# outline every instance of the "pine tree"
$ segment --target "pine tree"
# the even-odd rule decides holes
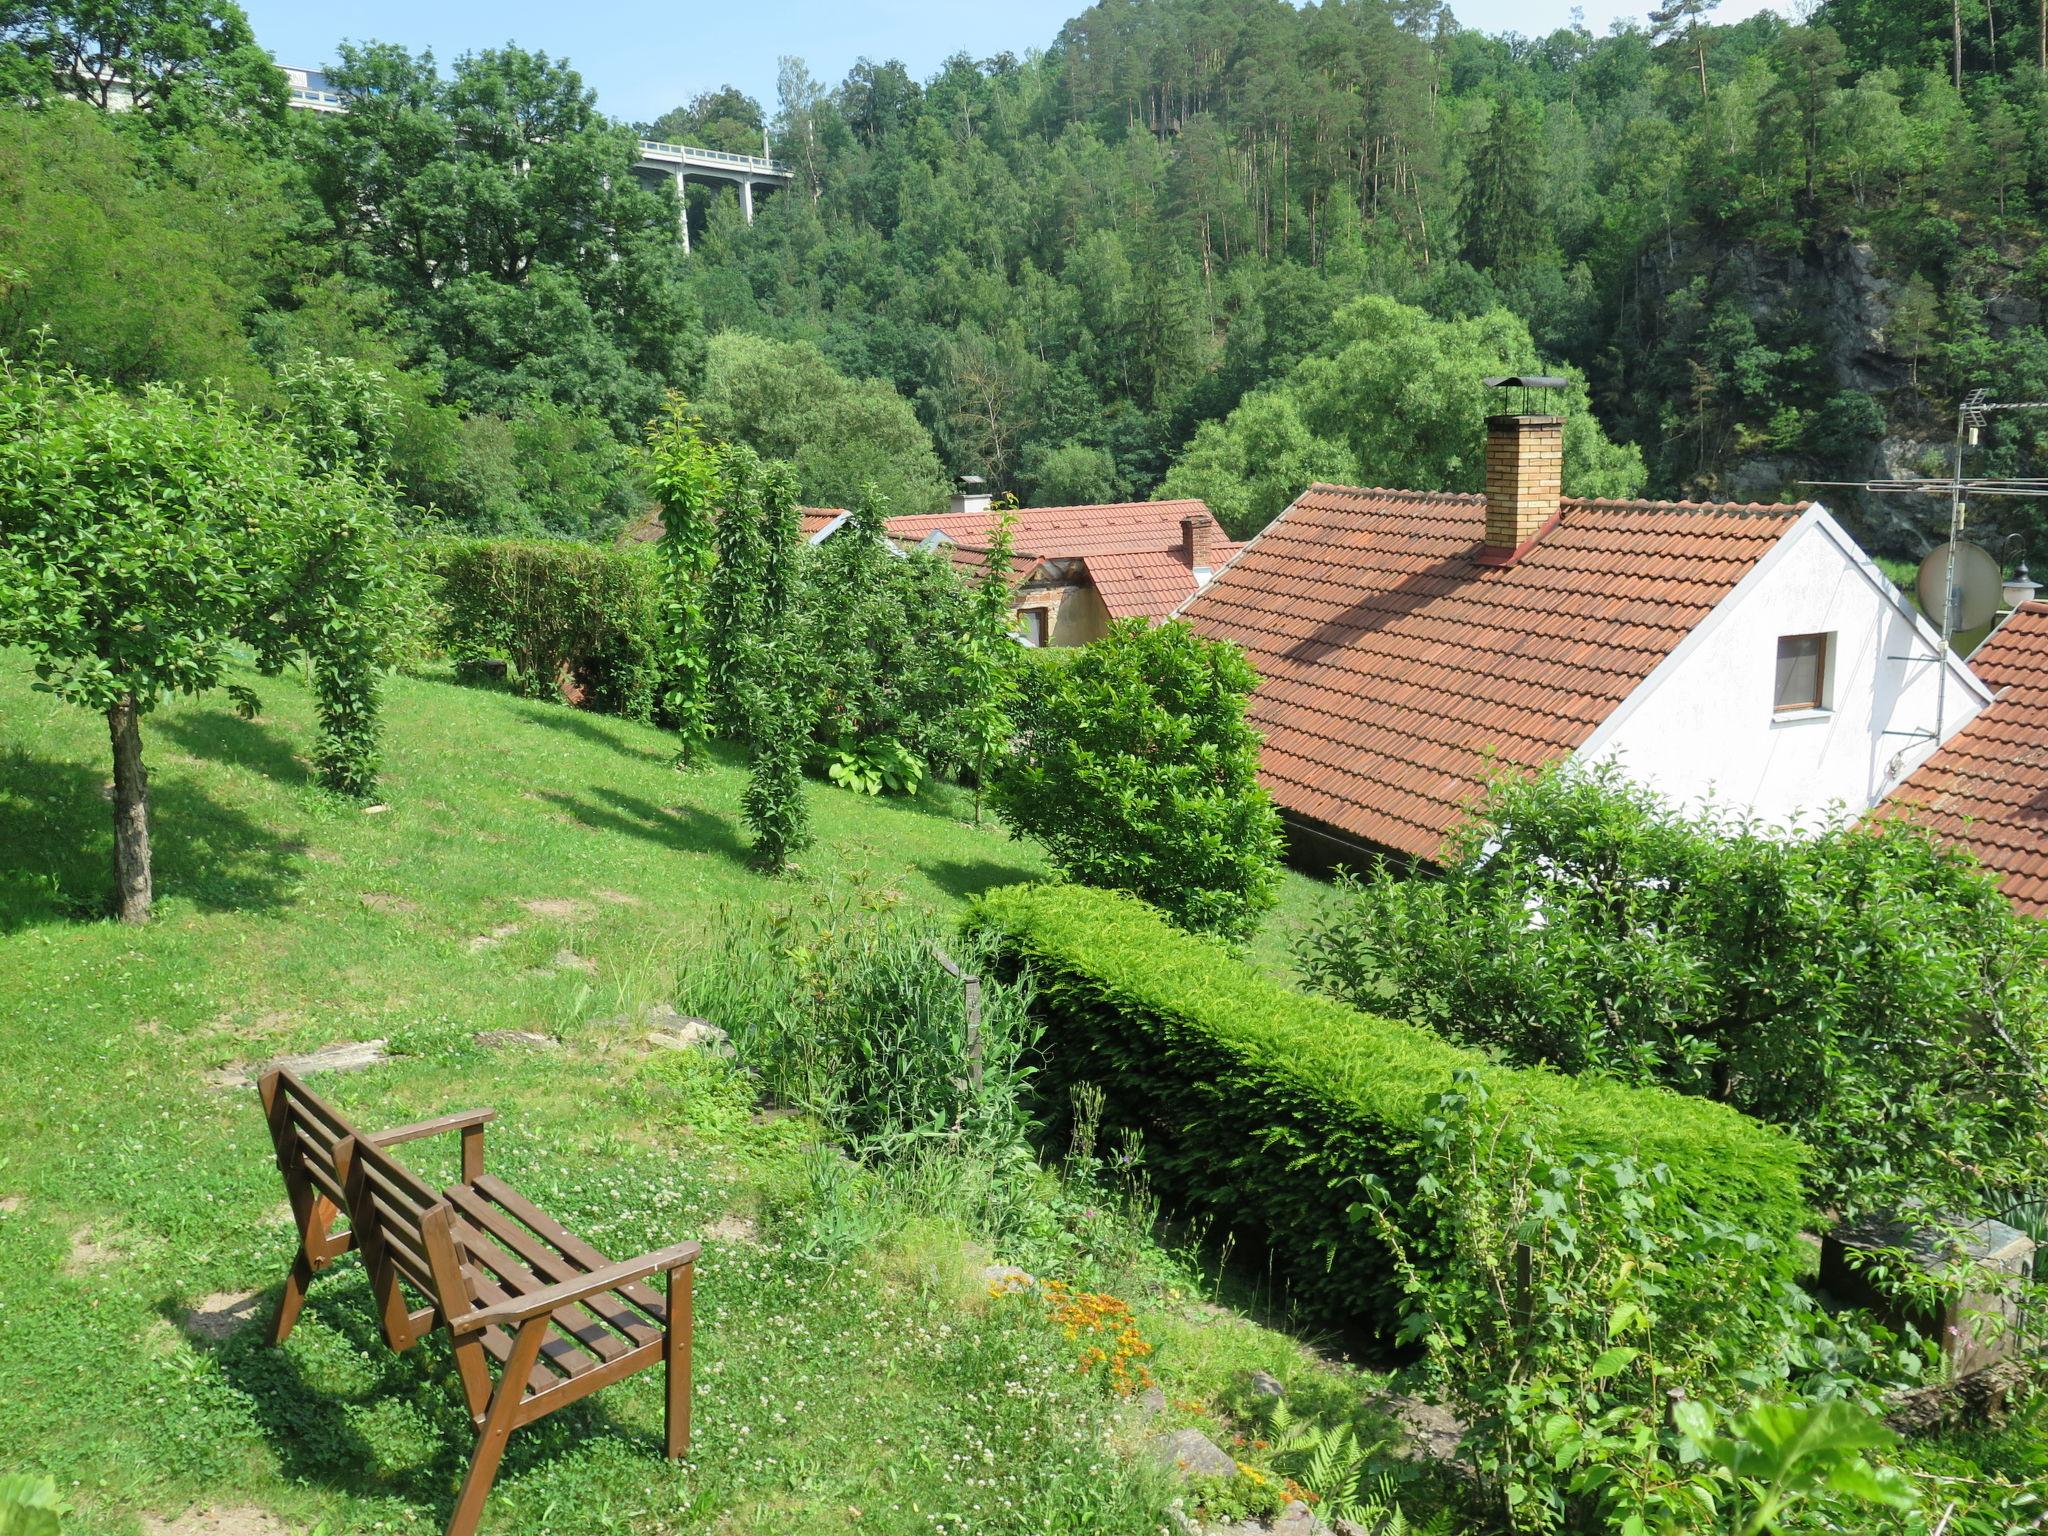
[[[1652,37],[1661,42],[1682,38],[1687,52],[1693,56],[1703,105],[1708,101],[1706,62],[1708,34],[1704,18],[1719,6],[1720,0],[1666,0],[1665,4],[1651,11],[1649,18]]]
[[[1460,211],[1466,258],[1482,270],[1503,270],[1541,255],[1552,243],[1541,209],[1542,151],[1539,110],[1505,98],[1498,103],[1467,164],[1467,183]]]

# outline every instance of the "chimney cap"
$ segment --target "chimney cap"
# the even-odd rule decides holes
[[[1569,380],[1565,377],[1553,375],[1532,375],[1487,376],[1482,381],[1487,388],[1560,389],[1568,386]]]
[[[972,493],[980,490],[986,483],[983,477],[971,474],[959,476],[957,483],[962,489]]]

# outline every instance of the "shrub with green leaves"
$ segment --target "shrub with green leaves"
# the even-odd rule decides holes
[[[642,720],[655,718],[662,695],[663,629],[659,613],[661,587],[656,559],[642,548],[621,550],[568,541],[435,539],[418,546],[435,596],[437,638],[458,664],[500,659],[511,662],[513,685],[529,697],[557,697],[565,671],[579,674],[588,690],[587,707]]]
[[[1813,1187],[1823,1201],[1851,1213],[1917,1198],[1944,1212],[1978,1214],[1984,1188],[2027,1189],[2048,1171],[2048,925],[2017,915],[1973,861],[1911,825],[1835,826],[1811,836],[1680,812],[1610,769],[1503,782],[1458,843],[1443,880],[1409,879],[1384,870],[1346,888],[1299,944],[1301,970],[1329,995],[1396,1013],[1447,1038],[1577,1074],[1598,1072],[1722,1101],[1798,1133],[1814,1150]]]
[[[1128,895],[1076,886],[1014,886],[984,895],[969,911],[969,931],[998,950],[1010,970],[1030,970],[1048,1040],[1044,1084],[1053,1103],[1076,1080],[1101,1084],[1111,1120],[1142,1133],[1149,1163],[1187,1209],[1261,1241],[1300,1302],[1328,1319],[1396,1331],[1404,1298],[1392,1251],[1371,1215],[1375,1197],[1412,1202],[1426,1168],[1419,1143],[1440,1095],[1469,1070],[1516,1125],[1550,1117],[1549,1144],[1560,1154],[1665,1167],[1675,1198],[1720,1227],[1759,1235],[1759,1279],[1788,1273],[1809,1210],[1802,1191],[1803,1149],[1781,1132],[1699,1098],[1495,1065],[1422,1029],[1294,990],[1237,960],[1217,942],[1179,932],[1158,912]],[[1670,1285],[1706,1289],[1724,1273],[1681,1252],[1670,1255]],[[1411,1238],[1425,1260],[1445,1252],[1445,1235],[1423,1232]]]
[[[1138,619],[1121,621],[1064,666],[1023,669],[1010,715],[1015,723],[1014,751],[995,767],[991,802],[1015,834],[1038,840],[1064,875],[1083,884],[1132,892],[1155,904],[1188,928],[1242,938],[1278,900],[1280,846],[1279,819],[1257,777],[1259,736],[1245,721],[1245,705],[1257,677],[1237,646],[1203,638],[1178,619],[1155,627]]]
[[[715,558],[714,511],[719,491],[716,457],[678,395],[671,395],[666,413],[648,427],[648,479],[662,503],[663,534],[656,548],[663,575],[657,604],[662,642],[663,710],[678,732],[678,766],[697,767],[707,759],[711,725],[709,641],[704,604]]]

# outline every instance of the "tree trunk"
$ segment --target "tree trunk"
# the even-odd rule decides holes
[[[1962,56],[1963,34],[1960,0],[1952,0],[1953,64],[1953,78],[1955,87],[1959,92],[1962,88],[1963,72],[1963,60]]]
[[[126,923],[143,923],[149,920],[152,897],[147,781],[143,762],[138,710],[133,696],[127,696],[107,711],[114,761],[113,811],[115,865],[119,919]]]
[[[2048,72],[2048,0],[2039,0],[2037,8],[2037,53],[2038,65],[2044,72]]]

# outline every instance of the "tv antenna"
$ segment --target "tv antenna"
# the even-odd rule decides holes
[[[1930,594],[1939,604],[1941,631],[1936,713],[1932,738],[1938,745],[1944,738],[1945,710],[1950,658],[1956,630],[1976,627],[1995,615],[1999,591],[2000,563],[1979,546],[1963,541],[1970,497],[2048,497],[2048,478],[1966,478],[1963,473],[1964,450],[1978,446],[1987,418],[1996,413],[2048,410],[2048,402],[1992,402],[1985,388],[1972,389],[1959,403],[1950,477],[1800,482],[1815,487],[1848,487],[1879,494],[1947,495],[1951,506],[1948,542],[1923,559],[1916,584],[1923,611],[1928,611]],[[1937,568],[1941,574],[1938,587],[1932,579]]]

